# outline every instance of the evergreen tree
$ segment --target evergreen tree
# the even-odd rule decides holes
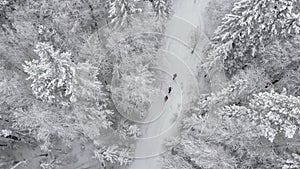
[[[24,66],[24,70],[29,76],[27,79],[32,81],[31,87],[34,95],[38,98],[44,101],[52,103],[66,102],[71,95],[73,87],[73,78],[75,73],[74,66],[71,61],[70,56],[71,58],[71,53],[67,52],[62,52],[59,50],[55,50],[51,44],[47,43],[38,43],[34,51],[38,54],[39,60],[26,61]]]
[[[270,85],[272,85],[276,91],[280,91],[284,88],[286,88],[288,94],[296,96],[300,96],[300,87],[299,89],[300,79],[299,73],[300,65],[299,67],[300,59],[300,51],[298,47],[300,44],[300,36],[295,36],[287,41],[285,40],[280,41],[275,39],[269,46],[259,52],[260,57],[255,59],[255,61],[259,67],[263,68],[270,80]]]
[[[103,130],[111,130],[111,127],[114,122],[112,118],[114,112],[109,108],[111,105],[107,93],[105,93],[104,89],[101,83],[97,79],[97,68],[88,63],[78,63],[76,67],[76,74],[74,80],[74,86],[70,100],[72,102],[71,106],[78,122],[83,134],[92,141],[95,145],[99,145],[101,142],[102,135],[105,131]]]
[[[300,30],[299,19],[300,14],[294,11],[296,0],[242,0],[235,4],[231,14],[227,14],[224,18],[221,26],[219,26],[215,33],[212,44],[211,58],[218,59],[224,62],[226,71],[231,75],[239,69],[244,67],[246,63],[251,63],[252,59],[258,57],[258,51],[266,46],[275,39],[287,39],[295,35],[299,34]]]
[[[120,147],[116,145],[111,145],[113,146],[105,146],[99,149],[94,151],[96,159],[97,157],[98,159],[103,167],[104,167],[108,164],[105,164],[108,162],[112,164],[127,165],[132,161],[132,160],[129,155],[130,155],[129,149]]]
[[[77,137],[77,132],[79,129],[78,124],[74,115],[69,109],[61,109],[46,104],[39,101],[34,103],[28,110],[19,109],[12,111],[12,119],[15,121],[12,125],[12,129],[16,131],[23,131],[25,139],[21,141],[25,142],[37,144],[40,146],[43,151],[51,151],[51,149],[55,147],[55,143],[61,139],[65,145],[70,146],[72,141]]]
[[[205,23],[208,29],[204,30],[210,39],[212,37],[214,32],[219,25],[221,25],[222,21],[222,19],[226,14],[230,13],[230,12],[233,7],[234,3],[238,2],[240,0],[213,0],[209,1],[205,10],[205,18],[204,16]]]
[[[137,7],[135,3],[141,0],[109,0],[107,1],[108,11],[108,16],[109,22],[116,25],[116,26],[120,26],[122,27],[125,25],[130,23],[131,14],[132,15],[141,11],[141,9]]]
[[[232,93],[215,94],[220,97],[220,101],[212,100],[206,97],[201,98],[198,104],[186,112],[182,124],[181,137],[171,139],[167,144],[169,151],[163,157],[163,169],[180,168],[188,169],[193,168],[206,168],[210,169],[219,168],[243,168],[241,169],[252,168],[278,168],[298,165],[298,157],[299,136],[298,132],[299,112],[299,98],[292,96],[287,96],[286,93],[280,93],[272,92],[262,92],[258,94],[254,94],[250,101],[246,100],[239,105],[231,104],[232,96],[224,97]],[[211,104],[220,108],[207,110],[205,105]],[[204,117],[202,111],[206,111],[206,115]],[[225,102],[221,105],[222,100]],[[235,93],[239,92],[231,90]]]
[[[131,138],[137,138],[142,135],[142,134],[139,127],[134,123],[124,118],[125,119],[121,119],[118,124],[117,128],[115,132],[116,132],[117,136],[125,140]]]
[[[166,19],[170,17],[171,13],[171,0],[153,0],[153,7],[156,14],[158,18]]]
[[[126,116],[136,120],[142,119],[146,116],[151,104],[151,97],[155,91],[152,86],[153,78],[153,73],[149,71],[149,65],[144,66],[139,64],[132,64],[136,66],[135,70],[129,69],[131,71],[126,70],[126,72],[120,74],[122,78],[116,80],[119,82],[113,82],[116,84],[120,83],[120,86],[116,86],[113,90],[115,103],[119,110],[123,112]],[[125,63],[128,64],[130,63]],[[130,65],[125,65],[128,66]]]
[[[272,142],[274,141],[276,135],[282,133],[288,138],[293,138],[299,128],[300,116],[300,98],[290,95],[286,95],[286,90],[279,94],[273,91],[269,92],[265,92],[254,94],[252,99],[250,101],[248,106],[239,106],[233,105],[227,106],[222,110],[223,115],[243,119],[247,119],[257,124],[262,131],[263,135],[267,138]]]
[[[163,169],[169,169],[173,168],[180,169],[180,168],[187,169],[202,168],[209,169],[222,168],[227,169],[240,168],[245,169],[260,165],[262,166],[275,165],[276,160],[273,159],[275,155],[273,153],[270,149],[261,149],[260,146],[267,146],[269,145],[257,139],[260,137],[260,132],[256,126],[243,120],[233,120],[226,118],[219,119],[215,122],[211,121],[213,118],[202,117],[196,112],[189,117],[185,117],[182,126],[181,135],[179,139],[174,138],[167,143],[168,151],[163,158]],[[266,154],[263,156],[260,154],[262,153]]]

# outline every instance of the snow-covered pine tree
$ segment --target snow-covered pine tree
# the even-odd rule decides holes
[[[300,168],[300,157],[299,153],[293,153],[286,158],[284,158],[280,159],[280,160],[282,164],[282,169],[293,169]]]
[[[111,81],[113,70],[113,63],[111,59],[107,56],[102,59],[101,60],[99,64],[99,74],[98,79],[105,83],[107,83],[106,85],[111,83]]]
[[[116,131],[115,129],[115,131],[116,135],[121,138],[125,140],[128,139],[132,138],[136,138],[142,135],[142,134],[140,130],[139,126],[132,122],[124,118],[119,121]]]
[[[132,160],[130,156],[130,151],[128,148],[124,148],[116,145],[113,145],[109,146],[103,146],[103,147],[99,149],[94,151],[95,156],[99,161],[104,168],[107,164],[108,163],[121,165],[128,165]]]
[[[300,96],[300,67],[298,68],[294,68],[287,71],[286,71],[284,76],[276,85],[278,88],[283,89],[281,88],[286,88],[288,93],[291,95],[298,96]]]
[[[259,142],[257,138],[259,137],[256,127],[250,123],[240,120],[233,121],[229,119],[221,119],[216,122],[212,122],[211,119],[203,118],[199,118],[197,114],[193,114],[191,117],[185,118],[183,124],[181,132],[181,138],[170,140],[167,145],[169,151],[164,154],[163,161],[163,169],[185,169],[204,168],[210,169],[221,168],[225,169],[240,168],[247,168],[254,165],[258,162],[263,163],[260,165],[268,165],[265,161],[272,159],[272,156],[268,156],[272,151],[266,151],[267,156],[262,156],[259,152],[260,148],[257,147]],[[270,162],[276,161],[274,160]]]
[[[154,0],[152,1],[153,7],[157,17],[160,18],[164,19],[168,18],[171,14],[171,0]]]
[[[239,69],[244,67],[246,63],[250,63],[253,57],[257,57],[258,51],[266,46],[275,39],[287,39],[295,35],[300,33],[300,13],[295,13],[295,4],[298,0],[242,0],[236,3],[233,8],[231,14],[227,14],[223,20],[222,25],[218,27],[213,38],[210,58],[214,59],[217,58],[224,62],[225,68],[228,74],[231,75]]]
[[[88,63],[78,63],[76,67],[76,74],[74,78],[74,86],[70,100],[72,104],[74,114],[77,118],[80,128],[85,136],[91,140],[92,140],[95,145],[99,145],[99,142],[104,131],[102,130],[110,129],[113,122],[111,116],[115,113],[109,108],[110,104],[107,94],[104,92],[102,83],[97,80],[96,74],[97,76],[98,69],[92,65]]]
[[[205,12],[206,14],[204,18],[206,27],[207,28],[206,32],[208,36],[208,37],[212,37],[215,30],[222,22],[222,18],[227,14],[230,13],[230,12],[233,7],[234,3],[240,1],[238,0],[212,0],[210,1],[209,1],[205,10],[207,12]]]
[[[223,116],[238,118],[243,119],[247,119],[257,124],[262,131],[263,135],[267,138],[272,142],[279,133],[283,133],[287,138],[293,138],[299,128],[300,122],[300,97],[296,97],[291,95],[287,95],[285,89],[282,93],[278,93],[273,91],[269,92],[263,92],[256,94],[254,94],[248,105],[244,106],[239,106],[235,105],[225,106],[222,112]]]
[[[10,1],[5,0],[1,0],[0,3],[0,7],[4,6],[10,3],[8,2]]]
[[[65,109],[61,109],[51,106],[46,103],[36,102],[27,110],[18,109],[13,111],[12,112],[14,122],[11,128],[16,131],[26,131],[26,139],[34,143],[39,143],[39,145],[43,151],[47,151],[52,149],[54,145],[53,143],[61,139],[67,146],[71,146],[71,142],[77,135],[78,127],[77,123],[74,123],[75,119],[74,115],[69,110]]]
[[[70,58],[72,53],[68,52],[63,52],[58,49],[56,51],[51,44],[47,43],[38,43],[34,51],[39,55],[39,60],[26,61],[23,66],[25,71],[29,76],[27,79],[32,81],[31,87],[34,95],[38,98],[46,102],[55,103],[66,103],[71,95],[73,87],[73,79],[75,72],[74,66]]]
[[[173,139],[167,142],[168,151],[164,154],[163,161],[163,169],[177,169],[206,168],[210,169],[219,168],[231,169],[232,168],[251,168],[256,165],[262,168],[280,168],[283,163],[288,166],[288,163],[298,163],[297,159],[289,159],[281,162],[279,159],[286,159],[287,151],[298,152],[297,146],[300,138],[284,139],[281,143],[279,139],[275,142],[270,142],[263,138],[264,134],[269,131],[267,126],[257,125],[258,123],[251,121],[255,118],[250,118],[252,113],[250,113],[248,108],[241,106],[232,106],[231,114],[227,114],[220,118],[216,119],[215,115],[208,114],[205,118],[201,117],[203,107],[194,107],[187,113],[191,115],[183,118],[181,136]],[[263,115],[257,118],[257,122],[270,120],[268,124],[272,123],[272,127],[278,124],[277,113],[282,105],[288,104],[282,100],[289,100],[285,97],[281,98],[281,102],[278,106],[268,99],[268,92],[264,92],[263,96],[255,100],[257,109],[258,112],[271,110],[274,106],[274,112],[271,116],[267,117]],[[286,114],[286,118],[282,119],[282,122],[290,123],[292,120],[295,124],[298,120],[290,117],[296,114],[292,111],[294,113]],[[294,131],[293,127],[287,127],[288,134],[292,135]],[[297,108],[292,104],[289,108]],[[207,101],[204,97],[202,103]],[[262,109],[267,106],[266,110]],[[245,118],[241,118],[243,114]]]
[[[137,7],[136,6],[136,2],[141,1],[139,0],[109,0],[107,1],[108,15],[108,19],[111,24],[115,24],[115,26],[119,26],[122,27],[130,23],[130,21],[131,15],[141,11],[141,9]]]
[[[252,95],[254,93],[260,92],[261,90],[265,90],[265,87],[269,81],[268,80],[264,75],[261,70],[255,70],[249,69],[246,71],[238,74],[232,78],[231,84],[224,88],[220,91],[215,93],[211,93],[203,102],[203,100],[197,105],[202,107],[206,106],[206,108],[211,110],[215,110],[226,105],[235,104],[240,104],[248,101],[248,97]]]
[[[131,119],[137,120],[141,120],[146,116],[151,104],[151,97],[156,91],[152,84],[153,80],[154,82],[154,77],[153,72],[149,71],[149,65],[143,65],[140,63],[132,63],[138,61],[132,61],[124,59],[125,60],[124,67],[122,66],[118,73],[115,74],[121,74],[120,79],[114,79],[116,80],[113,85],[113,94],[115,103],[117,108],[125,114],[122,115],[125,115]],[[119,82],[120,86],[114,86]],[[133,65],[135,67],[133,70]]]
[[[259,58],[256,59],[259,67],[262,67],[270,79],[270,83],[275,89],[282,90],[282,88],[287,88],[287,93],[296,96],[300,95],[300,50],[299,48],[300,44],[300,36],[296,36],[286,41],[287,40],[280,41],[276,40],[269,45],[269,46],[264,49],[260,51]]]

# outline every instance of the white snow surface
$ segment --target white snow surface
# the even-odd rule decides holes
[[[143,135],[141,139],[137,140],[137,145],[134,156],[134,162],[128,167],[131,169],[160,169],[161,165],[159,159],[161,154],[167,151],[164,146],[166,140],[171,137],[178,135],[178,127],[180,116],[183,110],[187,108],[196,94],[203,93],[207,90],[203,77],[196,77],[197,73],[196,66],[201,62],[203,55],[199,52],[191,53],[193,44],[191,42],[193,32],[197,26],[201,33],[197,51],[200,51],[207,44],[208,40],[204,34],[204,24],[201,17],[204,10],[209,0],[174,0],[173,3],[174,15],[167,24],[165,33],[166,39],[162,47],[158,62],[157,63],[157,69],[166,74],[162,80],[159,88],[167,94],[167,90],[169,86],[174,87],[166,104],[162,95],[159,101],[155,100],[152,105],[148,117],[152,117],[144,121],[153,121],[145,124],[140,124]],[[175,72],[178,75],[175,81],[172,80],[172,76]],[[158,117],[157,119],[153,120],[153,117]]]

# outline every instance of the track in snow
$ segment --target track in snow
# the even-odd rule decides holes
[[[193,33],[197,27],[201,32],[199,47],[202,48],[208,40],[204,35],[203,22],[202,24],[201,14],[209,0],[175,0],[173,5],[174,15],[166,26],[165,39],[165,44],[161,49],[158,62],[157,63],[157,69],[162,70],[168,78],[162,79],[161,90],[165,90],[167,94],[167,87],[170,85],[174,88],[168,100],[164,105],[162,109],[158,104],[156,109],[154,104],[149,116],[153,116],[160,115],[158,119],[150,123],[143,124],[141,128],[143,134],[143,138],[137,140],[137,146],[134,154],[135,159],[129,167],[131,169],[160,169],[159,155],[166,151],[164,145],[165,140],[178,134],[178,120],[180,117],[181,110],[187,107],[195,94],[205,92],[205,86],[204,79],[196,79],[196,66],[201,60],[202,54],[191,54],[193,44],[191,42]],[[171,77],[175,73],[179,74],[175,82]],[[163,102],[163,97],[160,101]]]

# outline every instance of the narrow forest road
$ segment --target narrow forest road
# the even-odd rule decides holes
[[[196,29],[200,30],[200,40],[198,44],[199,52],[208,41],[205,35],[201,16],[209,0],[173,0],[174,17],[166,24],[165,41],[163,46],[161,49],[156,69],[160,70],[166,77],[162,82],[160,90],[168,92],[167,91],[168,86],[172,86],[173,90],[168,100],[165,104],[163,109],[159,110],[154,108],[149,113],[153,116],[162,113],[155,121],[142,125],[141,129],[144,137],[138,140],[133,163],[128,167],[131,169],[160,169],[159,155],[166,151],[164,145],[166,139],[178,135],[178,127],[180,115],[184,109],[188,108],[194,96],[199,93],[203,93],[208,90],[203,78],[196,77],[197,73],[196,65],[201,62],[202,54],[196,52],[192,54],[191,52],[194,45],[192,42],[192,37]],[[172,80],[172,74],[179,74],[175,81]],[[163,103],[163,98],[161,100]]]

